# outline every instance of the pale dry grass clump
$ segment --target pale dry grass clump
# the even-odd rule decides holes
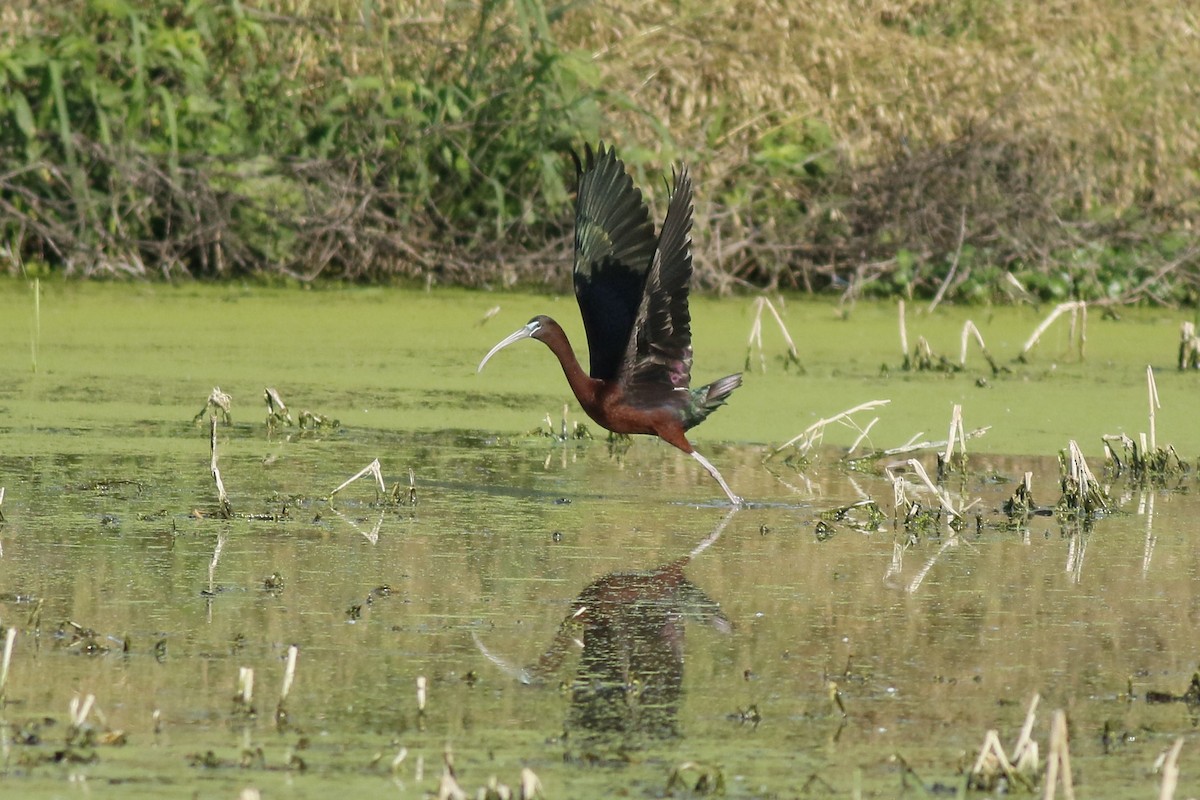
[[[722,249],[773,244],[779,267],[841,259],[861,264],[910,246],[920,259],[953,253],[960,235],[977,247],[990,247],[1003,257],[1045,263],[1057,248],[1077,246],[1112,220],[1169,209],[1189,220],[1196,212],[1200,130],[1193,123],[1200,109],[1192,65],[1200,59],[1200,15],[1171,1],[1131,5],[1105,0],[1048,3],[783,2],[769,0],[708,8],[707,4],[686,4],[677,14],[656,3],[625,4],[612,12],[593,6],[575,12],[563,30],[573,45],[593,51],[603,74],[602,85],[635,98],[637,109],[609,121],[637,142],[667,142],[668,130],[679,148],[665,157],[688,157],[722,239],[714,257],[725,271],[770,272],[772,247],[745,248],[722,264]],[[737,202],[766,197],[766,212]],[[780,220],[779,212],[802,211],[805,221]],[[788,241],[787,232],[804,231],[809,241]],[[786,166],[775,162],[790,155],[801,165]],[[839,181],[821,180],[840,169]]]

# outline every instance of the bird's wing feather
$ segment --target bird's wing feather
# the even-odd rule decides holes
[[[644,292],[624,355],[620,377],[626,396],[635,402],[650,403],[686,403],[687,392],[676,391],[689,387],[692,356],[688,294],[692,272],[691,238],[692,218],[692,181],[685,165],[675,177],[667,213],[647,277]]]
[[[576,157],[578,176],[573,282],[587,337],[591,377],[608,381],[617,377],[643,295],[643,289],[655,250],[654,230],[645,201],[613,149],[601,144],[595,153],[587,146],[584,164]]]

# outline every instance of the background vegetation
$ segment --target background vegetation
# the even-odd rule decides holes
[[[1200,292],[1200,254],[1194,229],[1200,218],[1200,89],[1200,12],[1172,0],[1017,3],[1006,0],[677,2],[569,3],[535,0],[387,3],[372,0],[197,0],[10,0],[0,10],[0,263],[10,272],[217,278],[254,275],[347,279],[412,278],[473,284],[567,280],[573,174],[567,152],[599,137],[615,142],[660,210],[671,164],[686,159],[697,177],[697,265],[701,282],[722,289],[743,285],[988,300],[1025,295],[1194,304]]]

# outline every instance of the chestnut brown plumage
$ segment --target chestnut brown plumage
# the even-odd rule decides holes
[[[574,395],[590,418],[613,433],[655,435],[693,457],[717,480],[734,506],[742,504],[713,465],[693,448],[684,433],[705,419],[741,384],[741,374],[732,374],[699,388],[690,388],[692,354],[688,297],[691,275],[692,182],[686,165],[675,174],[662,231],[656,238],[645,201],[615,151],[601,144],[595,152],[586,147],[584,161],[576,160],[578,179],[573,280],[588,342],[590,369],[585,373],[559,323],[541,314],[493,347],[479,364],[479,372],[496,352],[517,341],[531,337],[545,343],[558,359]]]

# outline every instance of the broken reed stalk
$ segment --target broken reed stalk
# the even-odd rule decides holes
[[[1075,320],[1082,316],[1079,334],[1079,353],[1082,358],[1086,339],[1086,301],[1073,301],[1059,304],[1037,327],[1023,346],[1019,357],[1022,361],[1037,343],[1044,332],[1058,317],[1067,312],[1072,312],[1071,338],[1074,338],[1075,328]]]
[[[767,308],[771,313],[775,320],[788,346],[790,360],[798,366],[800,363],[797,348],[786,326],[774,305],[769,299],[764,297],[763,300]]]
[[[1073,782],[1070,763],[1066,713],[1060,709],[1054,712],[1052,723],[1046,772],[1045,777],[1044,800],[1053,800],[1056,795],[1057,786],[1061,778],[1064,796],[1068,800],[1074,800]]]
[[[1063,496],[1060,500],[1060,507],[1064,505],[1068,508],[1077,508],[1088,514],[1098,510],[1107,509],[1107,502],[1103,488],[1088,466],[1081,450],[1075,440],[1069,440],[1066,461],[1067,474],[1064,479]]]
[[[85,723],[93,707],[95,699],[94,694],[88,694],[82,701],[78,695],[74,696],[69,703],[69,714],[71,721],[71,726],[76,729],[82,728]]]
[[[6,632],[2,661],[0,661],[0,709],[2,709],[6,697],[7,687],[7,682],[13,649],[17,632],[16,627],[10,626]]]
[[[284,676],[280,694],[279,703],[281,707],[287,700],[295,678],[296,667],[298,655],[298,647],[292,644],[288,649]]]
[[[401,766],[408,755],[407,747],[401,746],[397,752],[396,756],[392,760],[390,767],[393,774],[398,773]]]
[[[1178,737],[1163,762],[1162,771],[1162,782],[1160,791],[1159,800],[1173,800],[1179,777],[1178,758],[1184,743],[1183,737]]]
[[[929,491],[933,493],[944,510],[953,517],[961,520],[966,510],[977,503],[978,499],[974,500],[967,506],[960,510],[956,510],[947,492],[932,482],[920,461],[910,458],[907,462]]]
[[[469,800],[469,796],[459,785],[449,768],[444,768],[437,794],[438,800]]]
[[[986,732],[984,742],[971,770],[971,775],[981,779],[988,773],[994,773],[997,769],[1011,780],[1015,769],[1006,756],[997,731],[993,729]]]
[[[962,408],[959,403],[952,406],[952,412],[945,452],[939,455],[938,464],[939,481],[943,478],[946,470],[950,467],[954,453],[955,440],[959,442],[961,454],[960,459],[965,470],[966,460],[965,433],[962,420]]]
[[[298,647],[292,644],[288,649],[285,670],[280,695],[275,714],[275,721],[276,727],[282,729],[288,721],[288,715],[285,707],[295,676],[296,665],[298,654]]]
[[[201,410],[193,417],[193,423],[199,422],[205,414],[215,410],[219,410],[226,425],[231,424],[231,406],[232,400],[231,396],[223,392],[219,387],[214,387]]]
[[[1178,357],[1178,370],[1184,370],[1200,368],[1200,336],[1197,335],[1195,322],[1186,321],[1181,324],[1180,341]]]
[[[900,299],[898,305],[899,327],[899,335],[902,355],[906,363],[909,357],[908,342],[906,323],[906,308],[904,299]]]
[[[267,424],[268,428],[272,428],[279,422],[291,427],[294,423],[289,411],[277,390],[271,387],[266,387],[264,391],[264,398],[268,409]]]
[[[532,800],[535,798],[544,796],[544,791],[539,778],[529,767],[523,767],[521,773],[521,800]]]
[[[5,493],[5,488],[0,485],[0,522],[4,522],[6,521],[2,510]]]
[[[1157,453],[1156,438],[1156,409],[1161,408],[1152,366],[1148,364],[1146,368],[1146,372],[1148,388],[1149,412],[1149,435],[1150,439],[1149,444],[1150,449],[1149,453]]]
[[[254,680],[254,672],[253,668],[247,667],[240,667],[238,676],[237,691],[234,699],[245,709],[251,709],[252,705],[252,700]]]
[[[762,317],[764,308],[770,311],[777,324],[788,347],[787,361],[801,367],[797,348],[780,314],[770,299],[762,295],[755,299],[755,314],[747,344],[747,352],[745,362],[745,369],[750,370],[752,352],[756,345],[759,353],[760,371],[766,372],[765,350],[762,343]]]
[[[1038,764],[1038,745],[1032,738],[1032,733],[1036,718],[1036,711],[1040,701],[1040,696],[1036,691],[1032,696],[1022,728],[1013,749],[1013,759],[1015,768],[1024,775],[1036,771]]]
[[[744,368],[749,371],[751,367],[751,358],[753,349],[757,343],[759,355],[760,370],[765,373],[766,369],[765,354],[761,337],[763,302],[764,298],[760,296],[755,301],[755,315],[748,339],[746,356]]]
[[[1018,784],[1029,790],[1033,790],[1031,776],[1036,772],[1038,764],[1038,748],[1031,735],[1035,719],[1035,713],[1039,700],[1039,695],[1035,693],[1030,703],[1024,724],[1010,759],[1005,753],[996,730],[988,730],[979,754],[969,774],[968,788],[989,792],[997,789],[1001,775],[1009,782],[1009,792]]]
[[[971,320],[967,320],[964,324],[961,334],[960,349],[960,367],[965,367],[965,362],[969,340],[973,337],[977,343],[983,357],[995,375],[1005,371],[996,362],[986,345],[979,329]]]
[[[869,436],[870,431],[879,420],[879,417],[875,417],[872,421],[862,428],[858,436],[848,449],[847,456],[854,453],[862,442]]]
[[[233,515],[230,502],[225,490],[218,465],[217,444],[217,421],[215,416],[210,416],[210,449],[211,457],[210,470],[216,485],[221,516],[225,519],[230,519]]]
[[[343,489],[355,481],[368,475],[373,475],[376,480],[378,491],[382,494],[386,493],[386,489],[382,475],[380,462],[377,458],[353,476],[345,481],[333,490],[329,496],[329,501]]]
[[[417,694],[416,692],[418,711],[420,714],[424,714],[427,696],[427,680],[425,676],[418,676],[416,680]]]
[[[833,416],[815,422],[798,435],[768,453],[764,460],[769,460],[784,450],[800,442],[797,448],[805,455],[817,444],[821,441],[825,427],[833,423],[849,419],[853,414],[890,404],[890,400],[876,400],[864,403]]]
[[[895,456],[917,451],[942,448],[946,446],[947,441],[916,441],[924,432],[919,432],[903,445],[882,451],[877,455],[884,456]],[[991,426],[986,426],[964,434],[964,440],[979,438],[989,431]]]

